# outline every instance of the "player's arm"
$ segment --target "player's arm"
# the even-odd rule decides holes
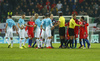
[[[72,24],[76,26],[82,26],[84,25],[80,25],[76,24],[75,20],[72,20]]]
[[[23,24],[26,26],[33,27],[33,25]]]
[[[8,24],[7,22],[5,28],[5,34],[7,29]]]
[[[14,26],[16,30],[16,32],[18,35],[18,30],[16,25]]]

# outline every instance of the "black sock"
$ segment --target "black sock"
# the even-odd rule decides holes
[[[71,41],[72,40],[69,40],[70,46],[71,49],[71,43],[72,45]]]
[[[61,48],[63,45],[63,39],[61,39]]]

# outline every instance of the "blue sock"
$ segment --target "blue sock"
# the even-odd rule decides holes
[[[77,40],[75,40],[75,49],[77,46]]]
[[[85,47],[86,47],[85,43],[85,39],[83,39],[84,48]]]
[[[80,44],[82,48],[82,42],[80,40]]]
[[[36,40],[33,45],[33,48],[36,43]]]
[[[32,42],[32,40],[30,38],[28,44],[29,45],[31,46]]]
[[[72,49],[74,46],[74,41],[72,39]]]
[[[86,39],[85,40],[87,43],[89,48],[90,44],[89,41]]]
[[[32,44],[32,40],[30,38],[30,47]]]

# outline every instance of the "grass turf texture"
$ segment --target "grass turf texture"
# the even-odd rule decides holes
[[[21,49],[17,48],[19,47],[19,44],[14,44],[14,46],[11,50],[11,48],[7,48],[7,44],[0,44],[0,61],[100,61],[100,44],[91,44],[91,48],[89,49],[77,49],[79,48],[76,49],[58,49],[59,44],[54,44],[52,45],[56,48],[52,49],[44,49],[46,48],[42,49],[37,49],[33,48]],[[79,47],[79,43],[78,46]]]

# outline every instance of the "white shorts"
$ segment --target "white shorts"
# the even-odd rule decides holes
[[[8,29],[6,33],[5,32],[5,37],[13,37],[13,29]]]
[[[45,31],[42,29],[41,37],[44,39],[45,37]]]
[[[35,36],[36,38],[40,38],[40,31],[41,31],[39,27],[37,27],[35,31]]]
[[[19,31],[19,37],[22,38],[28,37],[27,31],[24,30],[26,29],[21,30],[20,28]]]
[[[51,27],[49,26],[45,28],[47,29],[45,30],[46,34],[45,36],[48,38],[49,37],[51,37]]]

